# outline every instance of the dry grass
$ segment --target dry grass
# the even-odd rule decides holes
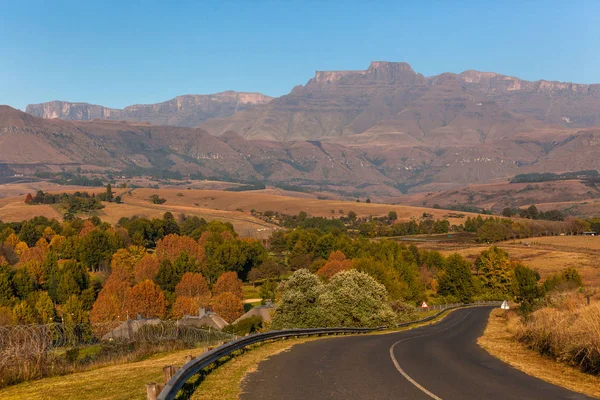
[[[114,224],[122,217],[130,217],[135,215],[151,218],[161,217],[167,211],[177,214],[193,215],[209,220],[217,220],[232,223],[237,232],[244,236],[267,238],[276,227],[250,215],[253,209],[260,212],[269,211],[276,211],[284,214],[295,215],[303,210],[313,216],[332,217],[342,216],[338,211],[343,210],[344,215],[351,211],[356,212],[359,216],[386,215],[392,210],[396,211],[400,221],[407,221],[414,217],[420,217],[425,213],[431,214],[436,218],[443,218],[450,212],[435,209],[397,205],[353,202],[338,200],[318,200],[314,195],[302,193],[292,193],[270,189],[260,191],[232,192],[217,190],[188,190],[184,187],[176,188],[146,189],[134,189],[127,195],[123,189],[115,189],[116,195],[122,195],[123,204],[106,204],[105,208],[93,213],[106,222]],[[34,188],[19,187],[15,190],[20,196],[0,199],[0,220],[11,222],[26,220],[38,215],[60,219],[63,215],[56,207],[45,205],[30,206],[23,203],[25,193],[35,192]],[[102,188],[58,187],[47,187],[52,192],[73,192],[77,190],[92,192],[104,191]],[[168,200],[163,205],[153,204],[148,199],[154,193]],[[449,218],[451,224],[461,224],[465,220],[460,218]]]
[[[531,314],[526,321],[520,321],[515,330],[515,337],[530,348],[559,361],[578,367],[591,374],[600,375],[600,303],[594,303],[588,306],[585,297],[577,292],[552,294],[550,301],[553,307],[543,308]]]
[[[146,395],[145,384],[152,382],[163,382],[162,367],[168,365],[183,365],[185,356],[190,355],[198,356],[204,349],[190,349],[170,353],[155,355],[143,361],[100,368],[94,370],[57,377],[48,378],[20,384],[0,390],[0,398],[7,400],[34,399],[44,400],[59,399],[95,400],[100,399],[108,400],[145,399]]]
[[[600,288],[600,258],[599,256],[574,247],[561,247],[557,249],[550,247],[540,247],[533,244],[529,248],[522,244],[511,242],[502,242],[499,246],[508,252],[512,260],[518,260],[523,262],[540,273],[542,281],[549,276],[568,268],[574,268],[578,270],[586,287],[595,288]],[[457,252],[471,261],[475,260],[479,253],[488,248],[490,245],[471,245],[467,247],[461,246],[448,249],[437,247],[435,249],[440,251],[446,255]],[[541,239],[556,239],[557,244],[562,239],[570,237],[556,237],[554,238],[531,238],[529,243],[534,243]],[[430,246],[423,246],[428,248],[435,248]],[[600,238],[596,239],[600,242]]]
[[[333,215],[339,216],[339,210],[343,210],[344,214],[354,210],[359,216],[378,215],[384,215],[393,210],[397,212],[399,220],[409,221],[411,217],[419,217],[426,213],[432,214],[436,218],[443,218],[449,211],[436,209],[398,205],[367,203],[363,202],[359,203],[339,200],[318,200],[312,196],[294,197],[276,194],[272,189],[260,191],[234,192],[211,190],[151,189],[135,189],[132,198],[144,201],[152,194],[157,193],[168,200],[165,205],[188,207],[197,207],[216,210],[233,211],[241,209],[245,213],[249,213],[253,209],[262,212],[270,210],[286,214],[295,215],[302,211],[314,216],[329,217]],[[450,219],[450,223],[463,223],[465,219]],[[183,193],[184,196],[177,196],[177,193]],[[462,213],[466,216],[476,214]],[[333,209],[335,214],[330,213]]]
[[[517,322],[516,317],[507,320],[504,310],[494,309],[491,314],[489,322],[484,333],[478,340],[478,344],[492,355],[514,367],[528,374],[556,385],[594,397],[600,397],[600,377],[586,374],[573,367],[553,361],[515,341],[510,330],[514,330]]]
[[[589,250],[600,250],[600,237],[596,236],[549,236],[547,237],[541,237],[529,239],[525,239],[524,241],[528,241],[533,246],[543,245],[556,247]]]

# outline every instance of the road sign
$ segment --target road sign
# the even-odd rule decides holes
[[[510,308],[507,301],[506,300],[502,303],[501,308],[501,309],[506,310],[508,310]]]
[[[421,308],[427,308],[429,307],[425,301],[424,300],[421,306]]]

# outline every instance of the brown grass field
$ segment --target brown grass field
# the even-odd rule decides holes
[[[110,203],[95,214],[105,221],[114,224],[122,217],[131,217],[135,215],[150,218],[160,217],[167,211],[177,214],[194,215],[209,220],[218,220],[232,223],[237,231],[243,236],[256,237],[268,237],[277,227],[251,215],[251,210],[262,211],[276,211],[284,214],[295,215],[303,211],[315,216],[340,218],[340,209],[344,215],[353,210],[360,216],[382,216],[393,210],[397,212],[400,221],[407,221],[413,218],[418,218],[427,212],[437,218],[444,218],[450,212],[443,210],[399,205],[381,204],[336,200],[319,200],[312,194],[289,192],[276,189],[268,189],[259,191],[233,192],[218,190],[198,190],[181,187],[156,189],[142,188],[132,190],[114,189],[115,195],[122,195],[123,204]],[[18,196],[0,198],[0,220],[9,222],[20,221],[40,215],[50,218],[60,219],[64,211],[57,206],[43,205],[30,206],[23,203],[26,193],[35,193],[39,188],[19,185],[13,192],[19,192]],[[82,191],[101,193],[104,188],[56,187],[43,188],[53,193]],[[154,204],[149,201],[149,196],[156,194],[168,200],[163,204]],[[461,224],[465,218],[448,218],[452,224]]]
[[[544,237],[525,239],[521,242],[511,241],[499,243],[498,246],[508,252],[512,260],[521,261],[530,267],[538,271],[543,282],[548,276],[568,268],[576,268],[581,275],[584,285],[600,289],[600,237],[566,236],[558,236],[556,237]],[[481,252],[490,246],[486,244],[464,243],[454,245],[445,243],[421,243],[420,247],[437,250],[446,255],[458,253],[473,262]]]

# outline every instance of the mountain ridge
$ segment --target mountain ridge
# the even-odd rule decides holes
[[[145,122],[157,125],[167,125],[192,127],[209,118],[230,115],[237,111],[260,104],[267,104],[272,98],[263,94],[251,92],[224,91],[219,93],[204,95],[182,95],[163,102],[151,104],[134,104],[121,109],[111,108],[99,105],[82,102],[72,102],[57,100],[36,104],[29,104],[26,108],[26,112],[35,116],[50,119],[56,118],[67,120],[91,120],[95,119],[108,120],[123,120],[137,122]]]

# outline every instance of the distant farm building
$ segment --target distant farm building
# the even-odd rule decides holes
[[[150,326],[156,326],[160,325],[162,321],[157,318],[142,318],[138,319],[125,321],[119,325],[114,329],[103,336],[102,339],[104,341],[131,341],[135,340],[136,335],[143,327]]]
[[[234,324],[239,322],[250,317],[257,316],[261,318],[263,322],[270,322],[272,319],[272,315],[275,308],[272,304],[268,303],[270,304],[255,307],[251,309],[247,312],[234,321]]]
[[[209,327],[215,329],[221,330],[230,324],[217,314],[211,311],[205,311],[204,309],[200,309],[200,312],[198,316],[186,316],[182,319],[178,321],[178,326],[189,326],[197,328],[204,328]]]

